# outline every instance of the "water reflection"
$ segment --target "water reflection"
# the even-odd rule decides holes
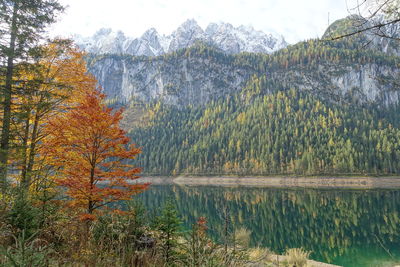
[[[251,245],[256,246],[263,246],[268,247],[277,252],[282,252],[285,248],[300,247],[312,251],[312,258],[323,261],[351,267],[366,266],[394,266],[390,264],[400,263],[399,213],[400,205],[400,190],[340,190],[294,189],[247,188],[238,187],[234,188],[202,186],[190,187],[171,185],[154,186],[140,196],[147,207],[159,207],[168,198],[174,199],[182,218],[187,226],[191,225],[199,216],[206,216],[210,227],[210,234],[214,236],[216,240],[223,240],[224,213],[227,209],[231,229],[245,227],[251,231]]]

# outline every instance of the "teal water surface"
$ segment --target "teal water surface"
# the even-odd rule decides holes
[[[400,190],[396,190],[304,189],[281,189],[237,187],[157,185],[153,185],[150,189],[138,196],[149,209],[160,207],[169,198],[175,201],[178,210],[187,228],[196,221],[198,217],[203,216],[207,218],[210,235],[217,241],[224,240],[224,234],[225,211],[227,211],[230,231],[243,227],[251,231],[251,245],[266,247],[280,254],[287,248],[302,247],[312,252],[311,258],[317,260],[349,267],[394,266],[400,263]]]

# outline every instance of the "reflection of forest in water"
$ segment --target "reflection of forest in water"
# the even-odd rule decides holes
[[[400,190],[340,190],[294,189],[247,188],[239,187],[233,188],[204,186],[188,187],[166,185],[164,186],[153,186],[140,196],[147,207],[160,207],[169,196],[176,200],[177,207],[186,225],[190,225],[200,216],[206,216],[211,233],[217,240],[223,240],[224,210],[228,208],[232,228],[239,228],[243,226],[252,232],[252,245],[268,247],[277,252],[282,252],[285,248],[296,247],[302,247],[313,252],[311,258],[348,266],[377,266],[375,261],[395,261],[400,259],[399,219],[400,199]]]

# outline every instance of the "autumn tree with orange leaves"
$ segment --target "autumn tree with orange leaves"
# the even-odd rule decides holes
[[[50,158],[49,163],[58,168],[59,173],[56,179],[57,183],[67,189],[66,193],[70,198],[69,203],[79,211],[83,220],[95,220],[95,211],[113,202],[130,199],[132,195],[136,194],[147,188],[148,184],[135,184],[129,183],[138,178],[139,168],[133,167],[130,163],[141,151],[132,144],[129,144],[129,139],[124,131],[119,127],[119,123],[122,118],[122,110],[114,111],[103,103],[104,95],[95,90],[88,91],[76,108],[70,110],[61,116],[51,120],[46,128],[47,136],[44,141],[45,147],[44,152]]]

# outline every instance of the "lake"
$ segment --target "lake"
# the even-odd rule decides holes
[[[316,260],[340,265],[348,267],[393,266],[400,263],[400,190],[380,189],[363,190],[341,189],[298,189],[234,187],[165,185],[152,185],[149,190],[137,196],[150,209],[160,207],[169,198],[176,202],[176,206],[187,229],[201,216],[207,217],[209,233],[216,241],[223,242],[224,237],[225,213],[229,216],[229,232],[243,227],[251,231],[251,246],[269,247],[274,252],[281,253],[287,248],[302,247],[312,252],[311,258]]]

